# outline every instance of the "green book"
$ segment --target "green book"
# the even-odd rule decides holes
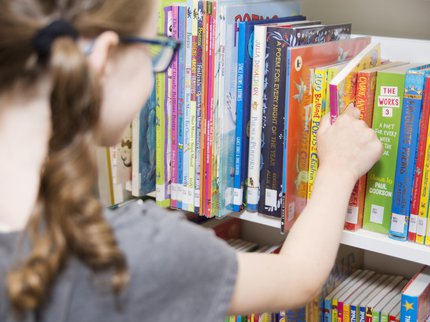
[[[376,89],[372,127],[375,131],[379,139],[384,144],[384,152],[381,158],[368,173],[367,178],[366,193],[363,226],[364,229],[384,234],[388,234],[390,226],[391,213],[398,147],[402,110],[405,75],[408,70],[421,64],[407,64],[380,71],[377,73]]]

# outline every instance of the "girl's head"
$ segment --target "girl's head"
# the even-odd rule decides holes
[[[24,97],[24,101],[44,99],[50,107],[49,138],[46,157],[40,170],[40,187],[27,228],[33,246],[28,256],[11,271],[8,277],[9,296],[14,307],[21,311],[34,308],[41,304],[48,290],[69,254],[76,256],[96,271],[114,267],[113,286],[117,292],[127,281],[126,261],[118,248],[111,230],[101,215],[102,209],[94,194],[97,170],[94,163],[92,147],[94,142],[110,145],[118,142],[123,132],[149,96],[152,89],[153,80],[150,50],[146,44],[123,44],[122,38],[132,36],[150,38],[156,35],[156,0],[68,0],[45,1],[27,0],[4,0],[0,4],[0,97]],[[64,22],[76,31],[76,36],[53,37],[47,55],[42,54],[34,39],[54,21]],[[0,105],[0,118],[8,108]]]

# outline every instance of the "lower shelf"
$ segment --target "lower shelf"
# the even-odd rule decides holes
[[[398,241],[392,239],[385,235],[364,230],[360,230],[356,232],[344,231],[342,235],[341,243],[347,245],[374,252],[426,265],[430,265],[430,247],[416,244],[415,243]],[[252,213],[245,211],[244,212],[230,214],[233,216],[248,221],[280,229],[280,219],[270,218],[262,216],[257,213]]]

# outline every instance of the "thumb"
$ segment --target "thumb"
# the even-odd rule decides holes
[[[343,113],[357,119],[360,119],[360,114],[361,116],[360,110],[353,105],[353,103],[350,103],[347,107]]]

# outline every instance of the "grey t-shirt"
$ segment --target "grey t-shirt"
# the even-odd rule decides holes
[[[91,322],[178,321],[182,322],[195,321],[222,321],[228,311],[237,274],[237,261],[235,252],[224,241],[217,239],[213,232],[189,222],[180,215],[159,208],[152,202],[139,203],[135,202],[118,210],[106,212],[106,217],[112,226],[120,246],[126,256],[131,279],[129,284],[119,297],[114,296],[110,288],[108,274],[95,274],[75,258],[71,258],[56,282],[44,307],[34,312],[30,312],[25,318],[25,322]],[[0,234],[0,321],[4,322],[15,321],[11,313],[5,289],[6,272],[14,262],[18,233]]]

